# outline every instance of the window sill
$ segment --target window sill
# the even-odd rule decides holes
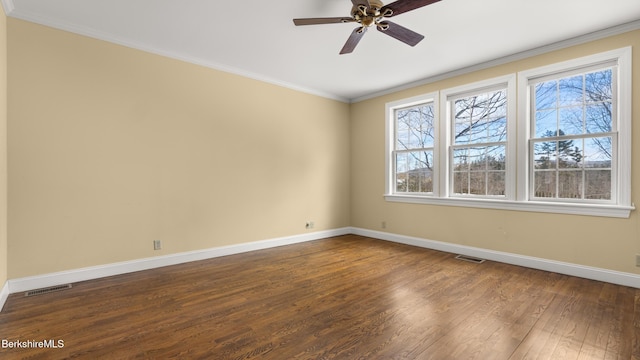
[[[448,206],[454,206],[478,208],[550,213],[581,215],[622,218],[629,218],[631,211],[635,209],[635,206],[588,204],[563,203],[553,202],[555,203],[530,201],[525,202],[505,200],[481,199],[459,198],[443,198],[424,196],[391,194],[385,194],[385,201]]]

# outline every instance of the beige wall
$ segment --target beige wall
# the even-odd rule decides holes
[[[8,24],[9,108],[9,279],[70,269],[305,233],[306,220],[315,221],[315,231],[349,226],[349,105],[288,89],[10,18]],[[162,251],[152,251],[153,239],[163,240]]]
[[[4,11],[0,9],[0,288],[4,285],[7,279],[7,208],[7,135],[6,131],[7,125],[7,42],[7,34],[6,17]]]
[[[640,221],[636,210],[629,219],[620,219],[394,203],[384,201],[384,103],[623,46],[634,46],[634,94],[640,94],[640,31],[629,33],[349,105],[233,75],[8,18],[9,215],[8,276],[0,266],[0,280],[303,233],[305,220],[314,220],[318,230],[352,226],[381,231],[380,222],[386,221],[388,232],[640,274],[635,265],[635,254],[640,252]],[[640,192],[640,155],[633,158],[633,202]],[[6,240],[0,233],[0,261],[7,259]],[[164,250],[152,251],[153,239],[163,240]],[[634,126],[633,143],[640,141],[640,126]],[[634,106],[633,117],[640,120],[640,107]]]
[[[385,220],[389,232],[458,244],[579,264],[614,270],[640,274],[640,268],[635,267],[635,254],[640,252],[640,223],[637,209],[626,219],[520,212],[385,202],[384,197],[384,170],[385,103],[420,94],[456,86],[608,50],[629,46],[633,46],[633,86],[634,100],[640,93],[640,30],[630,33],[562,50],[414,88],[354,104],[351,109],[352,187],[352,226],[381,231],[381,222]],[[632,184],[632,201],[639,205],[640,183],[640,153],[634,145]],[[635,100],[633,111],[633,142],[636,146],[640,142],[640,107]]]

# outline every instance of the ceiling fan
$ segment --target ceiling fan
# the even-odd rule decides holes
[[[422,40],[424,36],[397,24],[385,19],[391,17],[440,1],[441,0],[398,0],[385,6],[380,0],[351,0],[353,4],[350,17],[309,18],[295,19],[293,21],[295,25],[312,25],[336,23],[348,23],[355,22],[361,25],[353,31],[339,54],[345,54],[353,52],[355,48],[368,28],[374,25],[381,32],[405,43],[413,47]]]

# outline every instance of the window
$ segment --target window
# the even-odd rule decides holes
[[[546,211],[564,212],[608,216],[627,217],[632,209],[631,196],[631,48],[624,48],[526,71],[519,73],[519,94],[521,101],[519,105],[519,150],[523,154],[519,160],[519,200],[526,201]]]
[[[627,217],[632,209],[631,196],[631,48],[625,48],[539,68],[387,104],[386,200],[392,201],[603,216]]]
[[[394,110],[395,126],[394,158],[395,162],[395,191],[402,193],[433,193],[433,166],[434,144],[434,105],[432,101]]]
[[[460,196],[471,195],[504,197],[506,186],[507,122],[507,91],[506,86],[498,89],[467,95],[453,96],[449,98],[451,121],[451,172],[450,177],[451,181],[450,192],[452,196]]]
[[[388,143],[390,143],[391,153],[387,163],[393,170],[388,172],[389,176],[387,186],[391,192],[399,194],[411,194],[432,195],[434,191],[434,171],[436,135],[435,127],[437,119],[437,106],[434,93],[418,97],[387,105],[389,132]]]
[[[559,74],[550,79],[538,80],[530,80],[531,94],[531,145],[529,158],[531,177],[530,198],[541,200],[551,199],[609,201],[615,198],[615,165],[617,161],[617,144],[616,107],[614,93],[616,78],[615,63],[600,66],[596,69],[588,69],[577,74]]]
[[[388,200],[419,202],[438,202],[448,199],[486,199],[501,200],[513,198],[514,188],[508,180],[515,178],[515,165],[513,161],[515,150],[515,142],[509,143],[508,138],[515,138],[515,74],[493,79],[387,104],[387,176],[386,187]],[[441,115],[439,103],[445,110]]]

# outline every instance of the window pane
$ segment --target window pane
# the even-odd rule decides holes
[[[560,135],[568,135],[583,134],[583,106],[571,106],[573,107],[561,108],[559,111],[559,115],[558,124],[559,128],[558,133]]]
[[[453,171],[467,171],[469,166],[469,152],[467,148],[462,149],[455,149],[453,152]]]
[[[560,171],[558,176],[559,180],[558,187],[558,198],[577,199],[582,199],[582,171]]]
[[[506,140],[507,128],[507,121],[506,117],[502,117],[494,120],[489,123],[487,128],[488,132],[486,141],[490,142],[500,142]]]
[[[489,92],[456,100],[454,106],[455,118],[454,116],[453,140],[454,144],[481,143],[485,142],[506,141],[506,117],[507,111],[506,90],[499,91]]]
[[[557,141],[538,141],[534,143],[534,169],[555,169],[557,164],[557,153],[556,155]]]
[[[586,102],[612,102],[612,72],[611,68],[606,70],[586,74],[585,79],[585,98]]]
[[[406,109],[396,110],[396,149],[402,150],[409,149],[426,148],[433,147],[434,141],[434,134],[433,123],[434,119],[433,108],[433,104],[427,104]]]
[[[546,141],[538,141],[534,142],[534,168],[539,169],[566,168],[572,168],[579,167],[584,157],[583,148],[583,141],[580,139],[572,139],[570,140]]]
[[[611,137],[601,137],[595,138],[585,139],[584,158],[584,166],[587,168],[611,168],[612,141]]]
[[[487,169],[492,170],[506,170],[506,146],[502,145],[496,146],[488,147],[486,153]]]
[[[469,163],[469,170],[486,170],[486,160],[485,156],[486,148],[484,147],[477,147],[473,148],[467,148],[468,154],[467,160]]]
[[[409,163],[408,192],[432,192],[432,169],[433,153],[430,151],[421,151],[419,152],[413,152],[409,153]]]
[[[557,146],[558,152],[557,151],[558,168],[564,169],[571,168],[578,168],[582,166],[583,152],[583,139],[576,139],[574,140],[562,140],[557,142]]]
[[[611,170],[586,170],[585,173],[585,180],[586,184],[585,191],[585,198],[590,199],[594,199],[611,200]]]
[[[558,80],[558,91],[554,90],[555,81],[550,81],[537,84],[534,89],[536,102],[535,121],[535,136],[539,138],[558,135],[575,135],[589,133],[610,132],[612,128],[612,69],[604,70],[566,78]],[[558,103],[554,102],[557,91]]]
[[[574,139],[551,141],[539,141],[534,143],[534,190],[533,197],[572,199],[611,199],[611,137],[598,137],[596,138]]]
[[[473,195],[486,195],[486,171],[471,171],[470,174],[470,186],[469,193]]]
[[[469,132],[469,143],[476,143],[487,142],[488,132],[488,122],[483,120],[479,120],[474,123],[470,125]]]
[[[469,194],[469,188],[468,184],[469,180],[469,172],[454,171],[453,182],[454,182],[453,186],[453,190],[454,194]]]
[[[507,94],[506,90],[502,90],[491,93],[484,94],[485,98],[486,97],[484,105],[486,109],[486,115],[482,118],[501,118],[507,116]]]
[[[534,173],[534,197],[551,198],[556,198],[556,171],[538,171]]]
[[[422,148],[421,139],[421,123],[410,112],[409,132],[408,139],[408,143],[407,145],[408,149]]]
[[[496,146],[491,146],[460,148],[453,150],[453,185],[455,194],[486,195],[500,195],[504,196],[505,192],[506,145],[498,145]]]
[[[424,193],[433,191],[433,171],[432,167],[433,161],[433,151],[418,151],[414,152],[400,153],[396,155],[396,191],[401,192],[417,192]]]
[[[557,120],[558,111],[554,109],[550,110],[540,111],[536,112],[535,127],[535,137],[538,138],[553,136],[555,135],[558,129]]]
[[[460,120],[466,120],[472,123],[483,120],[493,116],[497,116],[496,113],[503,113],[501,107],[506,106],[506,96],[503,91],[494,92],[481,94],[457,100],[455,104],[456,114],[455,119]]]
[[[426,179],[428,179],[425,173],[421,170],[419,170],[408,173],[408,192],[417,192],[415,193],[430,192],[431,190],[431,182]]]
[[[424,144],[421,140],[419,129],[412,129],[412,130],[409,135],[408,149],[424,148]]]
[[[396,166],[395,172],[396,176],[396,191],[401,192],[407,192],[407,170],[408,172],[407,153],[400,153],[396,154],[396,158],[395,162]]]
[[[455,132],[454,143],[457,144],[495,142],[505,141],[507,132],[507,121],[505,117],[500,117],[498,118],[494,118],[476,121],[475,123],[461,122],[457,122],[455,125]]]
[[[465,144],[469,143],[470,139],[469,135],[470,127],[470,123],[468,122],[457,122],[455,123],[454,132],[454,137],[453,142],[456,144]]]
[[[610,132],[612,127],[612,103],[599,103],[586,106],[586,133]]]
[[[409,141],[409,133],[408,126],[407,128],[406,125],[404,129],[399,129],[397,130],[396,139],[396,149],[399,150],[406,150],[410,148],[408,147]]]
[[[473,104],[474,98],[466,98],[464,99],[456,100],[454,104],[454,119],[458,122],[470,122],[474,108]]]
[[[559,80],[559,106],[567,106],[579,104],[583,104],[583,76],[581,75],[571,77],[562,79]]]
[[[433,118],[431,118],[431,121],[427,122],[421,129],[420,135],[421,137],[420,143],[421,143],[423,148],[429,148],[434,146],[434,135]]]
[[[556,155],[558,163],[558,168],[574,168],[579,167],[582,157],[582,139],[577,139],[575,140],[560,140],[556,142],[557,150]]]
[[[535,88],[535,100],[536,104],[535,108],[537,111],[547,109],[555,109],[557,105],[557,81],[550,81],[537,84]]]
[[[463,149],[455,149],[453,152],[453,194],[469,194],[469,178],[470,154],[469,149],[465,148]]]
[[[488,172],[487,195],[498,195],[505,196],[505,172],[499,171],[501,172],[494,171]]]
[[[407,173],[399,173],[397,174],[396,175],[396,191],[399,192],[406,192],[407,190]]]

